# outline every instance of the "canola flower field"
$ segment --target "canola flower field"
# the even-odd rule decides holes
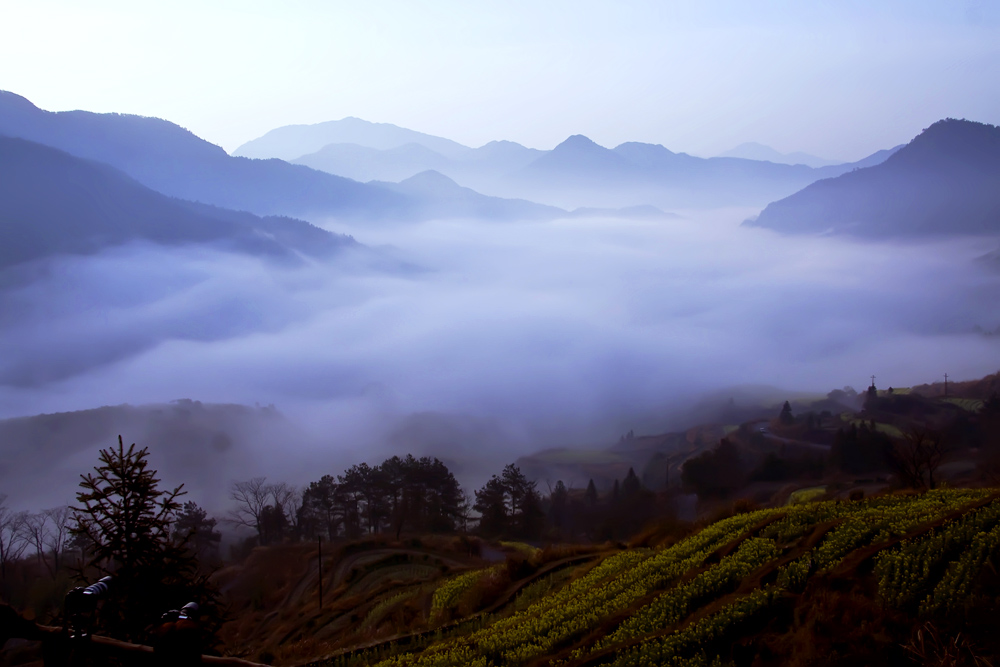
[[[824,501],[743,513],[717,522],[665,549],[623,549],[526,607],[506,616],[490,617],[463,634],[443,635],[420,650],[399,652],[384,660],[362,654],[330,664],[377,664],[381,667],[499,666],[532,664],[575,665],[591,664],[690,667],[726,664],[713,646],[748,624],[765,617],[776,602],[805,590],[813,578],[833,572],[853,555],[871,552],[880,600],[885,604],[920,615],[959,608],[975,594],[974,580],[1000,551],[1000,492],[994,489],[944,489],[917,495],[891,495],[856,501]],[[467,588],[490,572],[477,570],[444,582],[433,598],[434,614],[439,614]]]

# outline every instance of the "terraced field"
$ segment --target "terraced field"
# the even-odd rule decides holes
[[[1000,490],[966,489],[877,497],[865,500],[815,502],[743,513],[715,523],[670,546],[656,549],[623,549],[588,563],[573,563],[523,582],[520,589],[532,597],[518,605],[516,596],[493,609],[421,632],[330,656],[311,665],[429,666],[578,665],[833,665],[844,655],[871,655],[863,664],[907,664],[911,631],[928,621],[946,629],[992,620],[1000,593],[995,567],[1000,553]],[[430,616],[445,617],[467,589],[489,575],[489,567],[445,578],[436,584]],[[998,647],[965,645],[969,655],[991,656]],[[857,644],[839,646],[838,630],[849,644],[852,632],[859,637]]]

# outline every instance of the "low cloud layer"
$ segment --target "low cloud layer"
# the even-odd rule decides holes
[[[683,424],[685,409],[707,393],[738,385],[769,385],[792,391],[826,392],[848,384],[861,389],[873,373],[879,386],[976,377],[1000,368],[1000,340],[973,331],[1000,326],[1000,277],[972,261],[996,245],[973,241],[907,245],[871,244],[826,237],[788,239],[765,230],[738,227],[749,211],[724,210],[668,221],[579,220],[524,224],[441,222],[377,229],[338,229],[420,268],[390,271],[347,257],[333,263],[278,267],[221,252],[131,246],[93,257],[65,259],[41,269],[5,274],[0,302],[0,417],[189,398],[209,402],[273,404],[309,434],[297,443],[258,443],[263,475],[274,469],[300,483],[318,477],[314,462],[371,460],[406,447],[458,461],[510,462],[518,455],[545,446],[608,444],[629,428],[649,432]]]

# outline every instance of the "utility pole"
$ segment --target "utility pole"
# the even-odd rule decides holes
[[[875,375],[871,375],[871,387],[875,388],[875,380],[876,376]]]
[[[944,375],[944,394],[946,398],[948,394],[948,375],[946,372]]]
[[[319,607],[321,611],[323,607],[323,579],[322,556],[322,539],[320,535],[317,536],[318,556],[318,589]]]

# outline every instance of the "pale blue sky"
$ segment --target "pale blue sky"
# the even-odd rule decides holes
[[[760,141],[786,152],[801,150],[833,158],[852,159],[907,140],[935,120],[949,115],[1000,124],[1000,8],[995,0],[864,2],[560,2],[284,1],[66,2],[55,0],[0,0],[0,88],[24,95],[43,108],[130,112],[167,118],[230,150],[276,126],[354,116],[401,125],[475,145],[502,138],[548,149],[572,133],[583,133],[607,147],[631,140],[661,143],[672,149],[712,156],[745,141]]]

